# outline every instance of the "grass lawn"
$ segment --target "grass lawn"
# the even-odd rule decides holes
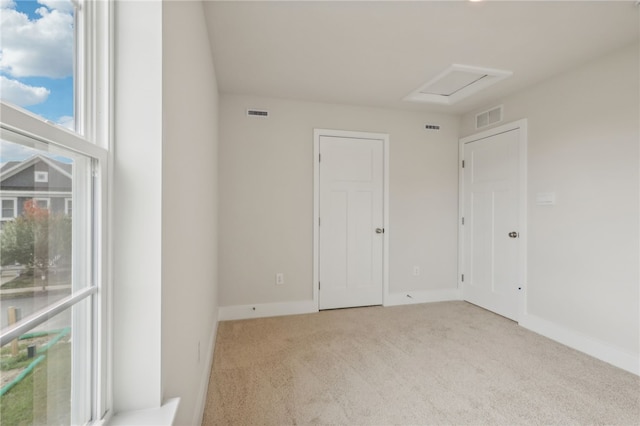
[[[49,349],[46,353],[46,358],[29,374],[0,398],[0,424],[7,425],[29,425],[70,424],[71,349],[71,344],[66,337]]]

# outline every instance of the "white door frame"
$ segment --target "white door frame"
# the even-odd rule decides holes
[[[313,238],[313,280],[312,284],[313,292],[313,304],[319,308],[319,229],[320,207],[319,203],[320,195],[320,177],[319,173],[320,137],[323,136],[338,137],[357,139],[366,139],[381,140],[383,144],[383,223],[384,230],[383,237],[383,306],[388,299],[389,289],[389,238],[390,234],[389,219],[389,134],[322,129],[314,129],[314,154],[313,158],[314,182],[314,189]]]
[[[459,139],[459,203],[458,234],[458,287],[463,295],[463,285],[462,276],[464,272],[464,231],[462,219],[465,215],[464,194],[464,171],[462,164],[465,144],[474,141],[493,136],[513,130],[519,129],[519,179],[519,198],[518,202],[519,218],[519,236],[520,242],[518,279],[521,284],[521,289],[518,301],[518,311],[517,321],[521,320],[526,316],[527,272],[527,148],[527,119],[522,119]]]

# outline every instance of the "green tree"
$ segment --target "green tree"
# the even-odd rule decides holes
[[[34,272],[35,276],[41,276],[44,284],[48,281],[49,268],[70,264],[71,259],[72,237],[71,217],[61,214],[52,214],[46,209],[40,208],[32,199],[24,203],[24,213],[12,221],[4,224],[0,238],[0,264],[3,266],[17,263],[25,266]]]

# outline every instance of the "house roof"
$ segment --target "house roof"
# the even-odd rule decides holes
[[[70,164],[64,163],[45,156],[36,154],[22,161],[11,161],[3,164],[0,170],[0,182],[16,174],[41,161],[45,163],[65,176],[71,179],[72,177],[72,165]]]
[[[558,74],[639,41],[638,8],[635,1],[578,1],[298,1],[204,1],[205,13],[220,92],[321,102],[407,109],[457,114],[467,113]],[[446,106],[405,102],[403,98],[454,64],[513,71],[512,76],[453,105]]]
[[[17,165],[20,164],[20,161],[11,161],[4,163],[0,164],[0,173],[5,172],[3,171],[8,170]]]

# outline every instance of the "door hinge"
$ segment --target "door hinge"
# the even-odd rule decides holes
[[[462,168],[465,168],[465,162],[466,161],[462,160]]]
[[[321,283],[319,280],[319,291],[321,288]]]
[[[464,274],[462,274],[461,277],[461,281],[464,282]]]
[[[321,154],[319,154],[319,162],[321,162]]]
[[[465,220],[464,217],[462,217],[461,222],[462,226],[463,225],[465,224]]]
[[[321,219],[319,217],[318,221],[318,225],[319,227],[321,223]]]

